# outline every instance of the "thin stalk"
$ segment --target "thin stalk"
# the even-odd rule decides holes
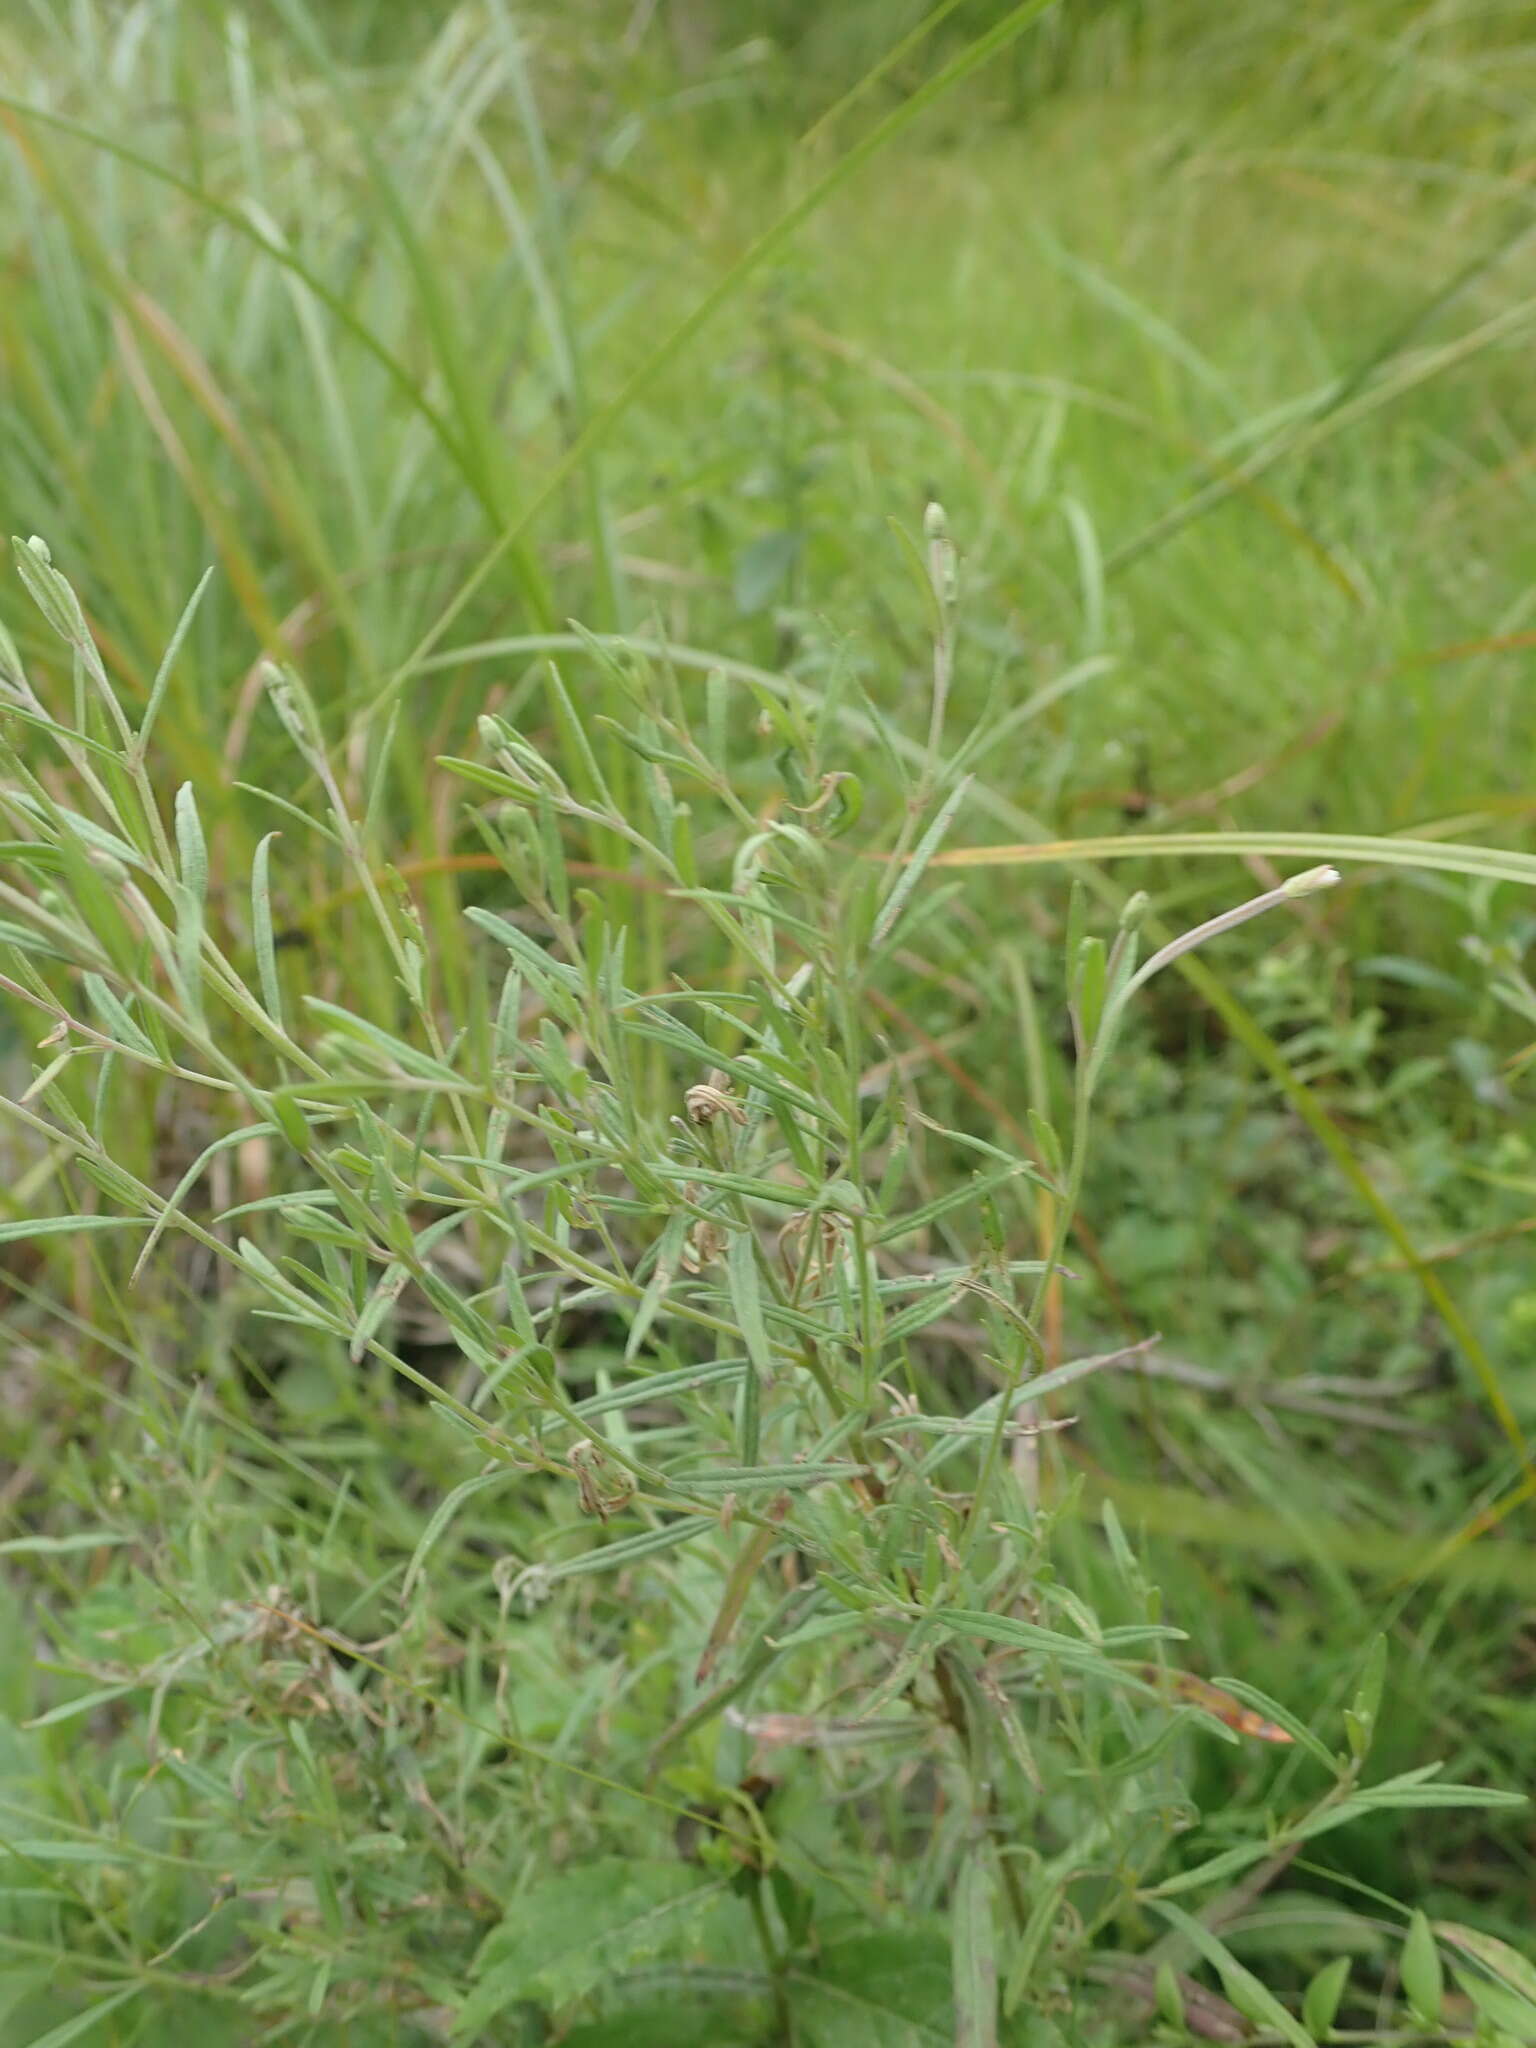
[[[1080,1064],[1074,1096],[1074,1113],[1068,1176],[1056,1208],[1050,1248],[1038,1276],[1027,1320],[1031,1330],[1038,1329],[1040,1315],[1053,1274],[1059,1270],[1081,1194],[1086,1171],[1092,1089],[1084,1066]],[[985,1505],[996,1477],[1011,1408],[1010,1397],[1020,1382],[1023,1356],[1002,1390],[992,1430],[987,1439],[959,1550],[962,1561],[969,1561],[984,1523]]]
[[[748,1896],[755,1931],[762,1949],[771,1987],[777,2037],[784,2048],[789,2048],[794,2039],[793,2016],[785,1980],[786,1962],[774,1941],[763,1897],[763,1880],[761,1875],[751,1887]]]

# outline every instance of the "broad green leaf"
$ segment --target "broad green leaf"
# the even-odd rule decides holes
[[[740,1993],[724,1998],[712,1987],[706,1996],[680,1972],[672,1996],[663,2002],[621,2007],[601,2019],[578,2025],[560,2036],[560,2048],[760,2048],[770,2009],[771,1984],[765,1976],[754,2007]],[[646,1991],[654,1996],[655,1986],[647,1982]]]
[[[632,1861],[611,1857],[594,1859],[543,1880],[511,1902],[500,1924],[484,1939],[476,1963],[477,1984],[458,2012],[452,2039],[467,2044],[480,2041],[496,2016],[519,2002],[532,1999],[559,2009],[660,1954],[681,1954],[708,1910],[720,1900],[721,1888],[681,1862]]]
[[[954,2048],[955,2036],[949,1944],[931,1933],[911,1931],[867,1935],[827,1946],[820,1955],[814,1970],[791,1970],[787,1982],[799,2040],[805,2048]]]

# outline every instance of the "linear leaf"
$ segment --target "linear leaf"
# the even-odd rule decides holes
[[[727,1273],[732,1306],[750,1362],[759,1378],[765,1381],[773,1376],[773,1354],[764,1319],[756,1240],[750,1229],[740,1229],[732,1235],[727,1254]]]
[[[1316,2048],[1307,2031],[1205,1926],[1179,1908],[1159,1901],[1156,1908],[1218,1973],[1226,1997],[1248,2020],[1277,2032],[1293,2048]]]
[[[93,2003],[90,2007],[30,2042],[27,2048],[65,2048],[95,2029],[107,2017],[143,1993],[147,1985],[135,1983]]]
[[[411,1557],[401,1588],[401,1601],[408,1600],[431,1552],[458,1510],[474,1497],[512,1476],[509,1468],[501,1466],[491,1471],[479,1474],[460,1483],[435,1508]]]
[[[977,1841],[968,1847],[955,1884],[952,1908],[956,2048],[997,2048],[998,1992],[999,1988],[992,1876],[984,1843]]]
[[[1470,875],[1536,886],[1536,855],[1477,845],[1404,837],[1318,833],[1223,831],[1218,832],[1160,833],[956,848],[933,854],[930,864],[941,868],[1002,866],[1157,857],[1293,858],[1332,863],[1366,863]]]
[[[79,1234],[123,1228],[141,1227],[147,1219],[139,1217],[80,1215],[16,1219],[0,1223],[0,1243],[19,1242],[41,1237]]]
[[[894,929],[928,865],[933,861],[954,818],[969,792],[972,778],[966,776],[954,789],[898,874],[876,920],[871,941],[873,947],[878,948]]]
[[[550,1584],[572,1577],[613,1570],[672,1548],[719,1527],[715,1520],[699,1515],[681,1520],[603,1545],[574,1558],[538,1568],[540,1579]]]

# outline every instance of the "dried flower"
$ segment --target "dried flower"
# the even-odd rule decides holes
[[[680,1264],[687,1273],[696,1274],[723,1257],[728,1241],[728,1233],[722,1225],[712,1220],[698,1219],[691,1225],[680,1253]],[[691,1185],[684,1189],[685,1198],[700,1203],[704,1200],[702,1190]]]
[[[726,1077],[713,1071],[708,1080],[690,1087],[684,1095],[685,1106],[690,1117],[696,1124],[707,1124],[723,1113],[742,1127],[748,1122],[745,1106],[728,1093],[725,1083]]]
[[[634,1478],[617,1465],[597,1442],[586,1440],[576,1444],[570,1453],[571,1470],[577,1481],[581,1510],[605,1522],[610,1514],[625,1505],[634,1492]]]

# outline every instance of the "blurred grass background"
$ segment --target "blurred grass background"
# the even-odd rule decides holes
[[[973,0],[923,35],[916,5],[582,0],[563,6],[22,2],[1,13],[0,490],[14,531],[47,538],[129,698],[144,697],[197,577],[216,567],[157,734],[157,777],[206,792],[217,889],[242,887],[255,842],[305,790],[252,679],[264,651],[298,662],[360,784],[378,788],[392,850],[463,989],[473,972],[460,931],[470,839],[434,757],[464,751],[477,714],[526,702],[538,648],[570,621],[824,684],[847,671],[913,733],[926,720],[926,627],[897,536],[938,496],[963,556],[964,620],[953,716],[989,735],[976,764],[993,806],[961,814],[957,840],[1062,839],[1191,828],[1399,833],[1526,847],[1532,812],[1536,31],[1528,7],[1445,0],[1060,5],[895,136],[626,399],[629,378],[832,163],[1008,10]],[[1452,876],[1364,866],[1289,930],[1231,942],[1222,979],[1330,1119],[1375,1211],[1218,1013],[1166,979],[1107,1087],[1071,1338],[1162,1330],[1167,1372],[1095,1394],[1068,1456],[1147,1538],[1170,1605],[1206,1660],[1313,1710],[1347,1688],[1365,1636],[1385,1621],[1396,1645],[1382,1767],[1446,1756],[1455,1776],[1528,1784],[1536,1746],[1529,1682],[1536,1567],[1527,1507],[1477,1523],[1523,1476],[1488,1407],[1466,1339],[1523,1430],[1535,1419],[1532,1155],[1521,1066],[1531,1020],[1495,997],[1489,965],[1519,966],[1533,927],[1516,891]],[[366,1619],[453,1473],[423,1417],[369,1406],[268,1344],[183,1278],[124,1299],[100,1260],[75,1247],[20,1256],[6,1311],[15,1366],[0,1419],[11,1535],[32,1545],[125,1487],[210,1603],[266,1575]],[[942,1116],[986,1135],[1020,1125],[1028,1090],[1018,975],[1035,986],[1050,1071],[1060,1073],[1059,868],[970,876],[911,944],[884,1028]],[[1432,1832],[1380,1824],[1339,1850],[1344,1875],[1519,1934],[1536,1904],[1529,1823],[1444,1816]],[[101,1552],[18,1560],[13,1625],[47,1609],[50,1659],[78,1675],[164,1614],[164,1594]],[[288,932],[330,988],[384,1013],[396,998],[383,962],[355,954],[325,848],[290,825]],[[138,1751],[112,1726],[92,1754],[14,1732],[15,1764],[83,1818]],[[1272,879],[1259,860],[1117,866],[1188,923]],[[144,1101],[121,1139],[138,1172],[164,1185],[201,1141]],[[184,1464],[133,1449],[195,1367],[218,1392],[185,1418]],[[69,684],[36,618],[2,607],[30,671]],[[53,1202],[50,1161],[18,1151],[10,1211]],[[563,1724],[566,1649],[550,1634],[535,1725]],[[1219,1752],[1208,1804],[1257,1798],[1247,1760]],[[470,1580],[448,1580],[419,1654],[474,1610]],[[1451,1322],[1382,1228],[1383,1207],[1451,1295]],[[349,1505],[327,1522],[303,1463],[348,1469]],[[13,1723],[50,1706],[48,1679],[7,1676]],[[686,962],[689,933],[649,928],[659,970]],[[29,1020],[13,1016],[11,1060],[24,1081]]]

